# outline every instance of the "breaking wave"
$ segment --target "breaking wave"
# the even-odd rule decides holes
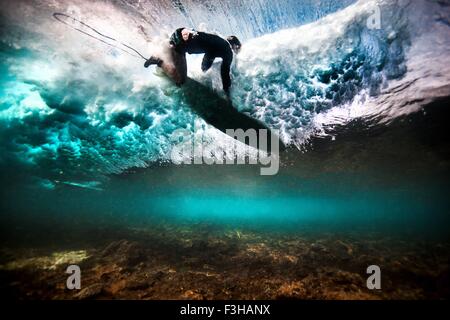
[[[53,188],[59,184],[67,184],[100,190],[98,180],[133,167],[145,167],[154,162],[168,161],[172,144],[171,135],[177,129],[184,128],[205,139],[210,145],[219,147],[232,139],[196,116],[183,94],[183,90],[175,86],[158,72],[144,69],[141,60],[82,35],[53,19],[52,14],[56,11],[79,15],[81,20],[124,40],[128,43],[149,54],[157,50],[158,42],[172,29],[184,24],[223,34],[233,33],[244,39],[244,46],[233,67],[232,102],[238,110],[264,122],[269,128],[280,130],[281,138],[286,144],[300,148],[313,136],[329,134],[329,129],[349,122],[356,118],[367,120],[368,124],[389,122],[406,114],[416,112],[429,102],[450,94],[450,72],[447,59],[450,53],[449,5],[436,1],[391,1],[345,1],[333,6],[331,1],[322,1],[316,6],[308,2],[299,9],[296,1],[288,1],[284,7],[271,2],[259,1],[257,7],[244,0],[231,9],[225,1],[209,8],[204,1],[197,5],[190,2],[144,2],[137,4],[125,1],[118,4],[78,1],[54,5],[38,1],[27,1],[1,6],[0,68],[1,72],[0,107],[0,166],[34,178],[44,188]],[[189,76],[220,93],[220,78],[217,64],[205,75],[200,70],[200,56],[189,56]],[[381,28],[368,28],[368,20],[379,11],[381,19]],[[241,13],[249,9],[254,18],[249,21]],[[236,23],[241,23],[243,28],[235,29]],[[216,14],[221,17],[217,20],[210,18]]]

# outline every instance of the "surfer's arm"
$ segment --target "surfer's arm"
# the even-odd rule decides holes
[[[185,28],[179,28],[172,34],[169,41],[169,45],[171,48],[179,53],[185,53],[185,46],[182,40],[182,30]]]

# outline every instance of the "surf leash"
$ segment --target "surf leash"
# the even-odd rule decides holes
[[[87,24],[69,15],[62,13],[55,12],[53,16],[56,20],[85,35],[97,40],[107,45],[115,48],[132,56],[137,58],[141,58],[147,61],[147,60],[139,51],[132,47],[114,38],[104,34]],[[81,29],[81,27],[76,27],[77,24],[89,30],[90,32]],[[115,42],[118,45],[108,42],[109,41]],[[128,49],[120,48],[119,45],[124,47]],[[127,50],[133,51],[131,52]]]

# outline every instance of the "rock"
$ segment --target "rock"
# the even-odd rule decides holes
[[[322,244],[317,242],[310,244],[310,249],[312,252],[316,252],[320,253],[322,252],[326,252],[328,251],[326,247]]]
[[[303,285],[300,281],[296,281],[296,282],[285,283],[279,287],[279,288],[277,292],[277,299],[300,299],[305,296],[306,292],[306,291]]]
[[[108,246],[103,250],[102,255],[104,258],[108,258],[112,260],[116,263],[123,266],[128,267],[133,267],[146,260],[145,252],[140,245],[136,242],[130,242],[126,240],[122,240],[120,241],[114,242]]]
[[[126,289],[135,290],[142,290],[146,289],[155,282],[144,275],[136,275],[127,280],[125,286]]]
[[[191,300],[203,300],[204,298],[204,296],[200,293],[194,290],[187,290],[182,294],[182,298],[184,299]]]
[[[98,283],[89,286],[83,289],[77,294],[76,293],[75,298],[82,300],[88,299],[92,299],[96,297],[102,293],[103,289],[103,285]]]
[[[332,253],[337,257],[344,260],[349,259],[353,256],[353,249],[351,245],[344,242],[340,240],[337,240],[334,244]]]
[[[101,253],[101,256],[105,258],[109,256],[114,254],[117,250],[121,243],[121,241],[115,241],[117,242],[113,242],[106,247]]]

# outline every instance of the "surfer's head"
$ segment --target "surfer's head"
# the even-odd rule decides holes
[[[233,51],[237,54],[238,54],[240,50],[242,45],[240,41],[235,35],[227,37],[227,40],[230,44]]]
[[[192,30],[185,28],[179,28],[171,35],[170,40],[170,46],[172,47],[176,47],[183,44],[183,42],[185,42],[189,41],[192,37],[194,32]]]
[[[184,28],[183,30],[182,28],[181,34],[182,38],[185,42],[189,40],[192,36],[192,31],[186,28]]]

